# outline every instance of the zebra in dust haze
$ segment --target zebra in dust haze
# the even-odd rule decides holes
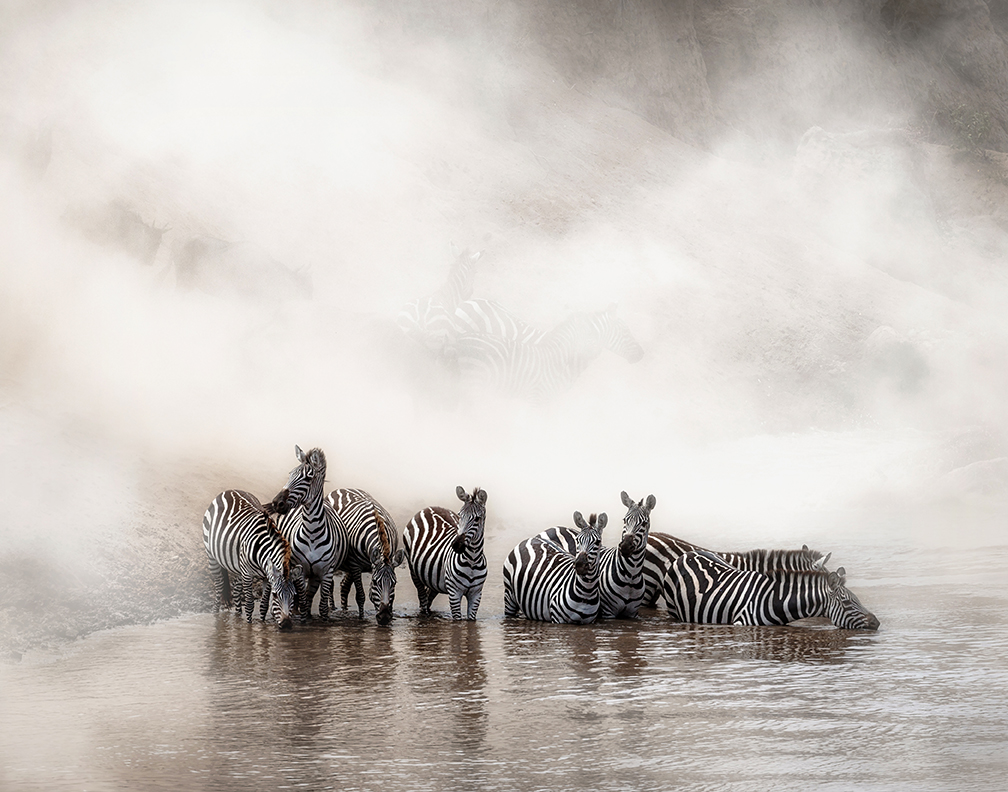
[[[669,534],[658,532],[651,532],[648,539],[644,562],[644,576],[645,590],[642,606],[655,608],[662,593],[664,578],[676,559],[688,552],[714,552]],[[765,572],[775,569],[798,571],[810,571],[824,568],[829,556],[823,557],[822,553],[810,549],[804,544],[801,550],[752,550],[745,552],[720,552],[716,554],[736,568],[750,571]]]
[[[431,352],[438,354],[453,340],[456,334],[454,315],[458,305],[472,296],[476,261],[481,257],[482,252],[459,251],[453,247],[454,261],[448,277],[443,285],[431,295],[411,301],[399,312],[396,322],[402,332]]]
[[[447,594],[453,619],[461,619],[461,600],[464,595],[467,601],[467,618],[475,621],[487,572],[487,566],[484,551],[484,534],[487,493],[478,487],[469,495],[462,486],[458,486],[455,493],[463,504],[458,514],[440,507],[429,507],[417,513],[404,528],[403,541],[412,579],[417,589],[421,614],[430,615],[432,600],[440,593]]]
[[[391,624],[396,582],[395,568],[404,562],[404,550],[398,547],[397,529],[391,515],[365,491],[358,489],[337,489],[330,493],[327,500],[336,517],[345,525],[347,533],[347,550],[341,569],[345,574],[340,589],[342,610],[347,610],[350,589],[355,586],[355,596],[360,618],[364,617],[365,597],[361,577],[367,571],[371,576],[369,598],[376,610],[376,622],[383,626]]]
[[[581,373],[605,348],[631,362],[637,362],[643,355],[643,351],[626,326],[611,309],[602,312],[574,314],[532,343],[486,335],[467,335],[458,338],[448,351],[455,357],[460,375],[510,393],[541,399],[571,386]]]
[[[576,554],[568,552],[557,543],[538,535],[522,541],[509,553],[503,567],[504,589],[504,616],[515,617],[522,613],[529,619],[556,623],[589,624],[595,621],[600,607],[599,582],[599,557],[601,549],[601,533],[607,522],[607,514],[591,515],[587,523],[580,512],[574,512],[574,521],[579,530]]]
[[[773,570],[769,574],[737,569],[709,551],[691,551],[677,558],[665,578],[663,592],[671,615],[681,621],[706,624],[779,625],[814,616],[825,616],[836,626],[847,629],[878,629],[879,622],[845,586],[845,569],[806,571]]]
[[[650,514],[656,503],[654,495],[635,503],[625,491],[620,494],[622,501],[627,508],[621,540],[617,547],[603,547],[600,552],[599,567],[599,590],[600,598],[599,619],[635,618],[645,593],[643,570],[644,559],[650,527]],[[539,535],[554,542],[571,553],[575,553],[578,534],[567,527],[553,527]]]
[[[306,586],[301,608],[302,615],[310,617],[315,593],[320,590],[319,615],[321,619],[328,619],[335,571],[345,561],[348,541],[346,529],[326,500],[324,492],[326,472],[326,460],[324,452],[318,448],[311,449],[307,454],[295,444],[295,452],[299,465],[291,471],[288,481],[287,512],[279,520],[279,530],[289,542],[296,565],[302,569]]]
[[[456,306],[452,320],[452,333],[455,338],[469,335],[494,337],[506,341],[513,341],[521,343],[537,343],[545,336],[547,332],[526,323],[512,314],[496,302],[480,298],[473,298],[462,301]]]
[[[229,602],[225,590],[230,588],[228,573],[238,576],[244,600],[246,619],[251,622],[254,605],[254,585],[261,580],[263,584],[263,603],[272,600],[272,616],[281,629],[290,629],[293,608],[300,596],[291,575],[291,547],[256,496],[240,490],[226,490],[215,497],[206,511],[203,520],[203,536],[211,575],[215,583],[216,609]]]

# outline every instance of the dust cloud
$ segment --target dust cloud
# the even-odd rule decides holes
[[[1003,229],[969,201],[1005,180],[1005,156],[990,152],[979,175],[948,147],[920,142],[907,127],[910,111],[869,88],[857,114],[842,117],[797,78],[817,52],[801,51],[772,91],[791,92],[807,132],[790,139],[772,117],[757,119],[772,135],[675,118],[664,125],[600,79],[572,79],[578,60],[551,58],[541,29],[549,14],[505,3],[454,17],[449,4],[411,13],[396,4],[226,3],[182,4],[58,3],[7,5],[0,37],[0,110],[3,120],[0,196],[0,417],[8,566],[59,556],[73,574],[108,579],[141,560],[153,575],[180,556],[201,569],[199,519],[213,493],[232,485],[271,495],[294,464],[293,444],[326,450],[331,486],[364,486],[404,521],[423,504],[453,505],[455,485],[488,489],[492,553],[532,530],[568,521],[574,509],[621,515],[619,492],[658,496],[654,527],[720,546],[774,546],[809,541],[829,550],[868,543],[999,541],[1008,466],[1005,449],[1006,325]],[[605,351],[567,391],[539,403],[456,382],[396,331],[400,307],[441,287],[452,264],[451,244],[482,251],[473,293],[546,330],[573,313],[613,305],[646,351],[635,365]],[[836,42],[818,71],[842,59],[870,72],[869,51],[854,33]],[[732,53],[708,51],[710,84],[725,86],[741,71]],[[618,37],[616,14],[595,24]],[[160,232],[150,263],[143,245]],[[965,508],[970,527],[951,529]]]

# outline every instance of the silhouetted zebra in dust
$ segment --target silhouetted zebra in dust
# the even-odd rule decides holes
[[[206,511],[203,520],[203,535],[210,571],[215,587],[215,609],[230,603],[225,591],[231,588],[228,572],[237,576],[244,601],[246,620],[251,622],[254,605],[254,585],[260,580],[263,585],[263,605],[271,601],[272,614],[280,629],[290,629],[292,611],[301,594],[291,579],[291,547],[256,496],[241,490],[226,490],[215,497]]]
[[[324,492],[327,463],[324,452],[318,448],[312,449],[306,454],[295,444],[295,454],[300,464],[290,472],[288,482],[287,513],[280,517],[278,525],[280,531],[290,543],[295,562],[302,569],[306,586],[301,608],[303,616],[310,616],[315,593],[321,589],[319,604],[319,617],[328,619],[335,572],[345,560],[348,542],[346,529],[325,498]]]
[[[620,543],[614,547],[603,547],[600,552],[599,567],[600,619],[635,618],[644,597],[645,589],[643,571],[644,559],[650,527],[650,514],[656,503],[655,495],[649,495],[647,499],[636,502],[624,490],[620,497],[627,509]],[[575,553],[578,534],[567,527],[553,527],[539,535],[555,542],[571,553]]]
[[[774,569],[801,571],[810,571],[823,568],[828,558],[804,544],[801,550],[771,550],[757,549],[744,552],[721,552],[711,551],[690,542],[662,532],[651,532],[648,539],[644,561],[644,575],[645,591],[642,603],[643,607],[656,607],[659,599],[662,595],[663,582],[666,574],[676,559],[688,552],[713,552],[731,565],[744,570],[764,572]]]
[[[420,612],[429,616],[433,599],[439,594],[447,594],[453,619],[461,619],[461,600],[464,595],[467,601],[467,618],[475,621],[487,572],[487,566],[484,551],[484,534],[487,493],[477,487],[470,496],[463,487],[458,486],[455,493],[463,504],[458,514],[441,507],[429,507],[417,513],[404,528],[403,541],[412,579],[417,589]]]
[[[577,554],[569,553],[559,544],[540,535],[523,540],[508,555],[503,567],[504,591],[504,616],[513,617],[523,614],[529,619],[556,623],[591,624],[597,617],[600,605],[599,582],[599,559],[601,548],[601,533],[607,522],[607,514],[591,515],[587,523],[580,512],[574,512],[574,523],[581,530],[576,539]]]
[[[454,315],[458,305],[472,296],[476,261],[482,256],[481,252],[472,253],[467,250],[458,251],[453,249],[454,261],[445,283],[431,295],[411,301],[398,314],[396,322],[402,332],[432,353],[438,354],[453,340],[456,334]]]
[[[879,622],[845,586],[845,570],[841,567],[836,572],[772,570],[769,574],[738,569],[709,551],[691,551],[676,559],[664,580],[663,592],[671,615],[681,621],[704,624],[783,625],[802,618],[825,616],[836,626],[848,629],[878,629]]]
[[[355,587],[355,596],[360,618],[364,617],[365,596],[362,583],[362,573],[370,573],[369,598],[376,610],[376,620],[379,625],[388,625],[391,621],[395,594],[396,578],[395,568],[404,562],[404,551],[398,547],[398,535],[394,520],[384,508],[365,491],[358,489],[337,489],[330,493],[327,499],[330,506],[347,531],[347,552],[340,568],[345,573],[340,589],[342,610],[347,610],[350,588]]]

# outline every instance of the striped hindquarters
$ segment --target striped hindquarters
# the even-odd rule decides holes
[[[403,542],[411,574],[418,587],[422,585],[437,593],[447,593],[446,580],[449,570],[451,547],[457,536],[458,516],[454,513],[441,507],[431,507],[418,512],[406,525],[403,532]]]
[[[202,524],[205,549],[209,558],[232,574],[238,574],[240,570],[241,547],[255,532],[266,530],[268,522],[258,499],[250,493],[239,490],[225,490],[214,498],[204,515]]]
[[[659,532],[649,532],[643,567],[644,586],[643,607],[656,607],[659,598],[663,596],[663,583],[666,575],[676,560],[682,555],[688,552],[702,550],[700,547],[671,535]]]
[[[729,565],[716,555],[707,551],[690,552],[677,558],[666,576],[663,591],[670,614],[682,622],[705,624],[767,625],[784,623],[775,612],[773,585],[770,579],[760,573],[739,570]]]

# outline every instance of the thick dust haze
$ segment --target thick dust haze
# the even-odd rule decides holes
[[[7,5],[0,28],[0,111],[3,119],[0,194],[0,461],[8,566],[61,564],[58,574],[111,579],[131,563],[167,577],[180,555],[202,570],[199,520],[212,495],[233,485],[271,496],[294,464],[293,444],[326,450],[330,486],[363,486],[386,504],[402,525],[423,504],[453,505],[456,484],[489,490],[488,549],[493,570],[514,540],[582,512],[607,511],[617,532],[621,491],[658,497],[652,526],[726,549],[811,542],[843,562],[849,545],[1003,541],[1008,330],[1004,230],[979,197],[1006,189],[1006,156],[965,152],[915,136],[909,109],[865,79],[863,102],[845,94],[846,116],[799,77],[847,62],[856,74],[895,70],[853,24],[827,53],[798,49],[771,84],[731,82],[743,70],[726,44],[704,68],[713,87],[735,84],[740,97],[713,128],[687,112],[712,108],[708,90],[669,89],[682,113],[641,112],[631,84],[602,80],[621,30],[620,3],[594,20],[599,51],[550,58],[547,14],[504,3],[452,16],[449,3],[411,14],[395,5],[290,3],[130,4],[105,2]],[[568,391],[533,401],[454,379],[396,329],[398,310],[443,285],[453,262],[451,245],[484,252],[476,267],[474,296],[496,301],[530,324],[548,330],[572,313],[612,305],[646,352],[637,364],[603,351]],[[790,137],[768,111],[745,130],[731,114],[752,111],[756,89],[787,98],[807,132]],[[667,44],[683,61],[696,62],[695,41]],[[145,238],[162,234],[149,263]],[[193,240],[223,241],[220,255]]]

